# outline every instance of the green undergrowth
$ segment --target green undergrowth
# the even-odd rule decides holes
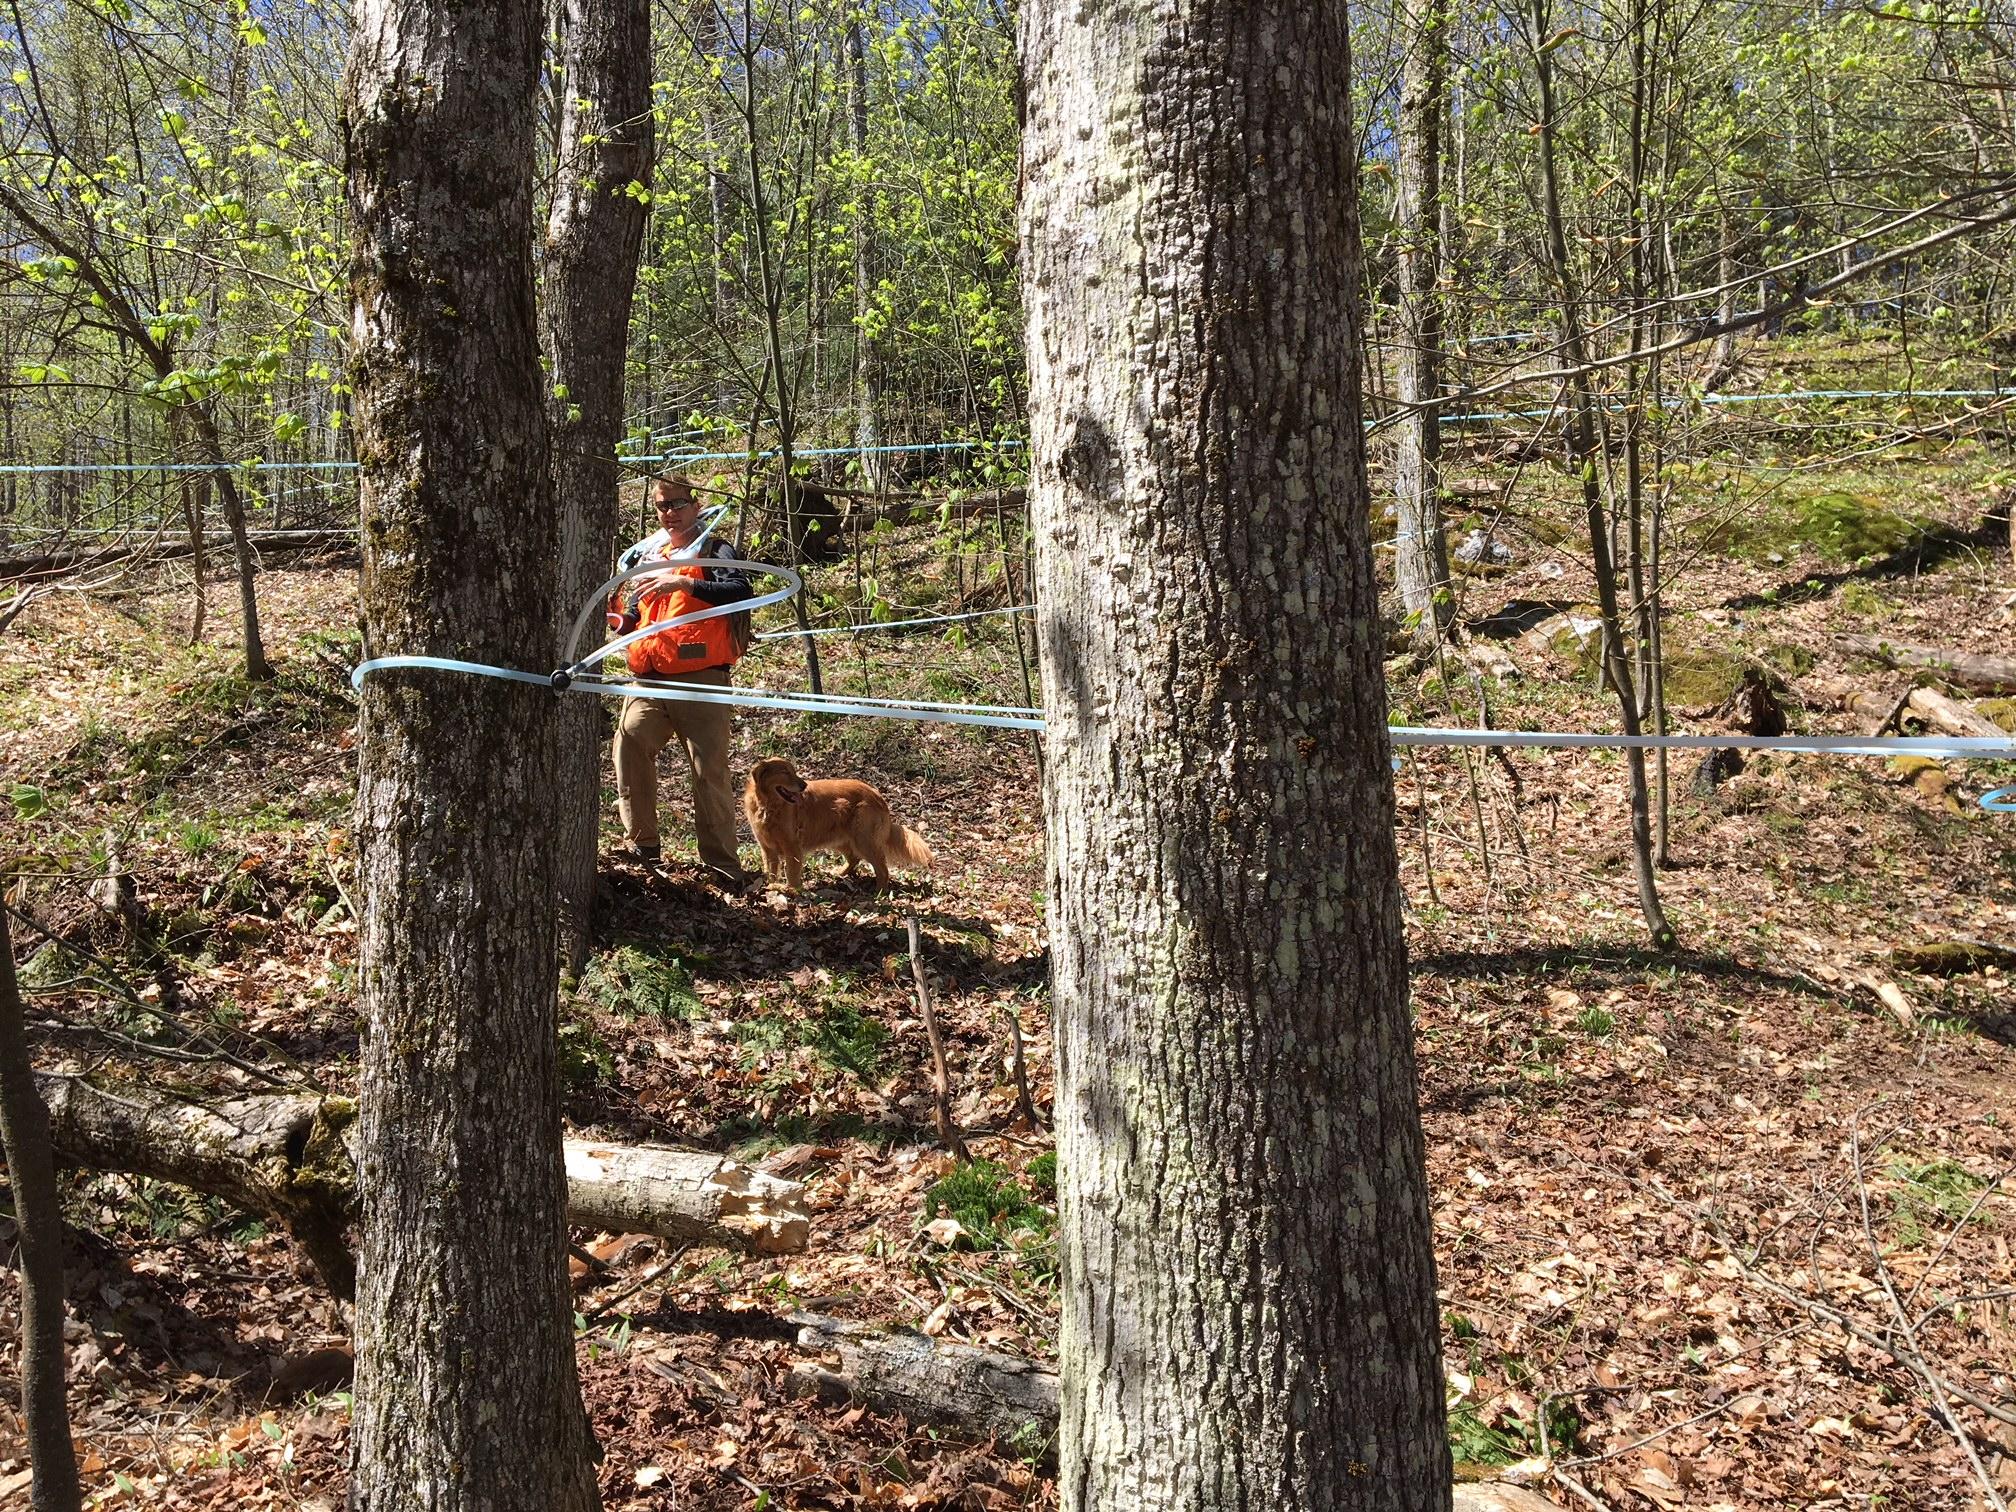
[[[981,1159],[964,1163],[928,1189],[923,1202],[926,1221],[945,1217],[955,1218],[965,1232],[962,1242],[976,1249],[1022,1248],[1032,1241],[1046,1239],[1054,1232],[1055,1212],[1036,1201],[1033,1193],[1046,1184],[1054,1195],[1055,1160],[1039,1175],[1032,1171],[1027,1181],[996,1162]]]
[[[668,1021],[683,1020],[703,1010],[694,990],[691,973],[678,956],[657,954],[640,945],[625,944],[593,958],[576,986],[579,994],[624,1019],[654,1018]]]
[[[1967,1217],[1985,1181],[1951,1159],[1916,1160],[1897,1154],[1885,1162],[1884,1173],[1897,1186],[1891,1196],[1892,1228],[1900,1245],[1909,1248],[1923,1244],[1931,1227],[1949,1227]]]
[[[853,977],[842,972],[820,983],[812,1002],[762,1002],[739,1018],[708,1021],[711,1010],[696,993],[688,960],[641,943],[625,943],[594,958],[565,998],[562,1031],[563,1069],[575,1084],[592,1083],[614,1074],[614,1055],[605,1038],[610,1018],[625,1026],[643,1023],[701,1025],[735,1044],[742,1069],[765,1072],[765,1085],[782,1085],[800,1080],[805,1059],[829,1073],[872,1085],[882,1078],[889,1031],[868,1005]]]
[[[863,1142],[879,1152],[900,1139],[905,1131],[858,1112],[839,1111],[815,1116],[793,1113],[765,1120],[750,1114],[739,1115],[716,1128],[716,1135],[729,1146],[733,1157],[751,1164],[771,1154],[798,1144],[833,1145],[849,1140]]]
[[[355,720],[354,706],[319,673],[284,667],[271,679],[253,682],[209,647],[166,659],[156,680],[136,688],[119,707],[87,716],[73,741],[49,773],[50,786],[63,791],[109,780],[131,781],[143,803],[168,791],[186,776],[195,776],[212,766],[217,748],[249,744],[255,734],[264,738],[326,734],[343,728]]]

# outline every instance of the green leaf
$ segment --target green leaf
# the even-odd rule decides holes
[[[18,817],[24,820],[33,820],[48,813],[49,807],[46,793],[40,788],[21,782],[12,788],[9,797]]]

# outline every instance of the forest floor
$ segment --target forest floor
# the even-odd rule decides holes
[[[1398,777],[1401,845],[1455,1454],[1466,1475],[1524,1474],[1564,1504],[1633,1508],[1967,1508],[2016,1493],[2016,995],[2007,969],[1925,977],[1893,964],[1903,946],[2016,939],[2016,823],[1973,802],[2016,764],[1897,771],[1876,760],[1767,755],[1710,790],[1673,764],[1670,867],[1658,879],[1681,949],[1648,950],[1631,883],[1623,766],[1612,753],[1418,751]],[[1044,1358],[1055,1326],[1054,1169],[1047,1132],[1017,1118],[1007,1025],[1020,1022],[1037,1109],[1050,1109],[1040,784],[1026,736],[757,713],[739,719],[736,767],[781,751],[811,774],[868,777],[938,852],[936,875],[878,898],[822,874],[804,896],[723,896],[675,846],[657,873],[618,858],[610,804],[596,959],[562,999],[570,1122],[599,1137],[726,1149],[809,1184],[814,1237],[801,1256],[668,1255],[649,1238],[577,1234],[610,1270],[581,1280],[578,1354],[610,1508],[1046,1507],[1055,1500],[1036,1445],[967,1446],[897,1420],[789,1399],[793,1308],[914,1325],[940,1337]],[[164,1088],[243,1086],[228,1063],[154,1059],[150,1045],[302,1066],[334,1090],[355,1085],[355,924],[349,892],[354,561],[276,562],[259,581],[278,681],[253,687],[235,675],[227,589],[213,580],[207,641],[187,648],[188,583],[164,572],[37,602],[0,640],[0,823],[40,1058]],[[1669,609],[1677,727],[1712,732],[1745,667],[1774,683],[1797,731],[1866,733],[1872,721],[1805,692],[1832,678],[1892,700],[1914,680],[1845,652],[1842,634],[2005,653],[2016,628],[2016,572],[1984,521],[2008,475],[1979,442],[1935,438],[1814,470],[1810,434],[1747,417],[1706,432],[1674,479],[1671,549],[1686,556]],[[347,1319],[285,1237],[212,1200],[142,1179],[79,1176],[70,1188],[73,1405],[88,1485],[103,1506],[340,1507],[350,1402],[340,1365]],[[1480,654],[1393,677],[1395,716],[1411,724],[1471,724],[1482,689],[1501,728],[1615,729],[1574,630],[1589,578],[1561,477],[1482,439],[1453,468],[1482,528],[1512,548],[1508,567],[1461,583]],[[957,635],[825,641],[832,683],[899,695],[1024,701],[1006,621],[979,621]],[[917,527],[873,542],[877,579],[932,584],[892,610],[1011,602],[983,540]],[[956,1168],[931,1136],[930,1066],[904,936],[913,915],[946,1032],[956,1115],[979,1162]],[[164,943],[158,959],[135,961],[89,888],[115,854]],[[0,1354],[0,1507],[25,1502],[13,1360]],[[738,680],[787,687],[803,669],[791,642],[764,647]],[[17,1338],[12,1273],[0,1279],[0,1338]],[[667,776],[667,818],[683,815],[684,777]]]

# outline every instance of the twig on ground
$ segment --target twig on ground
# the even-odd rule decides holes
[[[205,1048],[207,1058],[224,1063],[271,1087],[286,1087],[290,1083],[268,1070],[239,1057],[218,1045],[205,1034],[193,1033],[173,1015],[139,997],[116,966],[89,948],[61,938],[45,928],[25,910],[2,903],[7,913],[50,944],[80,957],[98,968],[100,975],[88,979],[125,1001],[130,1008],[186,1036],[191,1043]],[[264,1050],[296,1074],[301,1084],[315,1091],[324,1090],[319,1079],[306,1067],[275,1044],[245,1030],[231,1030],[243,1040]]]
[[[1972,1203],[1947,1236],[1906,1298],[1904,1304],[1908,1307],[1915,1303],[1920,1292],[1954,1242],[1986,1201],[2016,1169],[2016,1163],[2003,1168],[1977,1193]]]
[[[1556,1466],[1551,1472],[1555,1481],[1580,1499],[1584,1504],[1598,1512],[1612,1512],[1611,1508],[1578,1480]]]
[[[1726,1412],[1737,1398],[1730,1398],[1691,1416],[1671,1423],[1625,1445],[1596,1454],[1582,1456],[1561,1462],[1564,1467],[1577,1468],[1593,1465],[1617,1458],[1650,1444],[1667,1435]]]
[[[1987,1400],[1976,1393],[1936,1375],[1925,1361],[1894,1341],[1887,1340],[1834,1307],[1796,1291],[1745,1261],[1734,1239],[1713,1216],[1678,1198],[1654,1181],[1638,1181],[1613,1171],[1605,1173],[1647,1189],[1677,1212],[1688,1216],[1718,1241],[1724,1251],[1752,1283],[1819,1318],[1922,1376],[1931,1375],[1942,1391],[1998,1420],[2016,1426],[2016,1409]]]
[[[648,1270],[631,1285],[607,1297],[584,1315],[584,1321],[593,1322],[604,1316],[618,1304],[639,1292],[662,1276],[690,1251],[693,1245],[688,1244],[680,1246],[658,1264]]]
[[[1851,1124],[1851,1158],[1855,1175],[1863,1235],[1884,1294],[1911,1353],[1909,1359],[1892,1353],[1921,1377],[1938,1409],[1936,1416],[1962,1450],[1975,1475],[1987,1505],[1997,1512],[2008,1512],[2007,1505],[1981,1461],[1968,1430],[1954,1412],[1945,1383],[1923,1361],[1922,1350],[1905,1305],[1897,1290],[1874,1229],[1860,1144],[1859,1113]]]

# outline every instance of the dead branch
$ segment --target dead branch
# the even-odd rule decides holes
[[[909,955],[919,1008],[927,1033],[933,1062],[934,1114],[938,1135],[942,1145],[962,1161],[971,1158],[951,1114],[950,1079],[941,1032],[932,1003],[921,955],[921,931],[918,919],[912,915],[907,921]]]

